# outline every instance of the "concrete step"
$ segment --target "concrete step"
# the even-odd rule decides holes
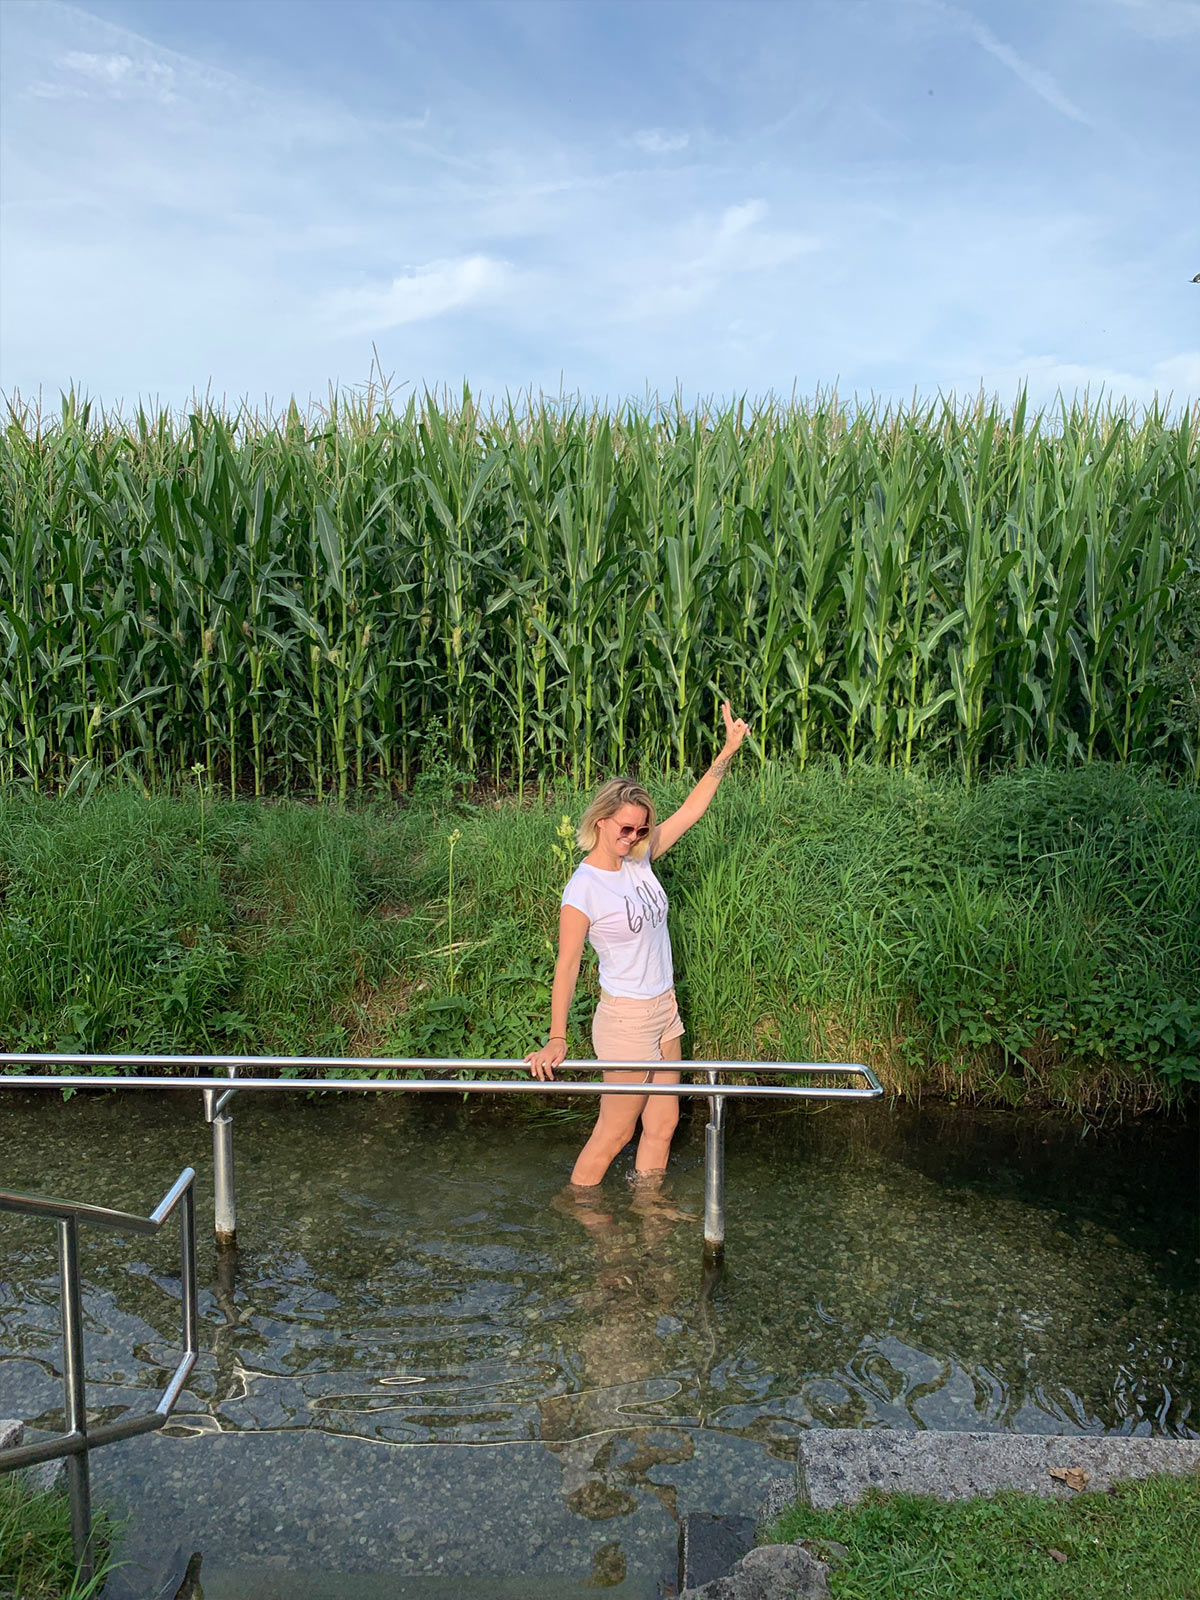
[[[880,1429],[807,1431],[798,1445],[799,1492],[817,1509],[855,1502],[870,1488],[956,1499],[993,1495],[1003,1490],[1018,1490],[1048,1496],[1069,1497],[1075,1492],[1069,1480],[1057,1475],[1074,1468],[1084,1475],[1078,1481],[1092,1491],[1105,1491],[1114,1481],[1143,1478],[1157,1472],[1185,1473],[1200,1469],[1200,1441],[1141,1436],[968,1433]]]
[[[597,1592],[593,1583],[570,1576],[493,1578],[401,1576],[387,1573],[346,1575],[292,1571],[274,1576],[249,1570],[214,1568],[211,1572],[205,1567],[202,1572],[204,1600],[584,1600],[588,1593]],[[644,1579],[630,1579],[612,1586],[604,1584],[601,1592],[618,1600],[659,1600],[663,1595],[676,1593]]]
[[[692,1511],[718,1508],[753,1516],[780,1468],[780,1459],[757,1440],[664,1425],[561,1440],[485,1445],[396,1445],[302,1429],[251,1433],[199,1432],[187,1437],[152,1435],[107,1447],[92,1457],[94,1496],[131,1518],[120,1554],[127,1564],[110,1582],[103,1600],[174,1600],[162,1554],[172,1551],[177,1584],[189,1552],[201,1551],[205,1600],[411,1600],[548,1599],[599,1587],[625,1600],[655,1600],[676,1592],[680,1520]]]

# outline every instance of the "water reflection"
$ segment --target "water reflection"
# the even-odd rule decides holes
[[[235,1244],[214,1245],[213,1297],[218,1315],[212,1319],[211,1344],[213,1375],[210,1401],[217,1410],[232,1401],[245,1399],[248,1386],[248,1376],[241,1361],[239,1333],[243,1319],[237,1296],[239,1252]]]
[[[202,1248],[204,1349],[186,1403],[185,1426],[206,1430],[301,1428],[406,1443],[541,1441],[556,1452],[568,1497],[595,1479],[622,1493],[705,1427],[785,1449],[802,1427],[915,1426],[1031,1431],[1135,1431],[1192,1435],[1200,1335],[1195,1253],[1195,1152],[1189,1131],[1137,1130],[1085,1141],[1063,1124],[901,1114],[879,1107],[772,1121],[735,1120],[729,1137],[728,1269],[704,1282],[699,1247],[701,1127],[684,1132],[671,1179],[661,1190],[632,1190],[618,1172],[590,1208],[562,1188],[575,1134],[430,1104],[346,1100],[247,1102],[237,1111],[241,1256]],[[137,1208],[187,1161],[205,1170],[205,1127],[190,1105],[81,1095],[69,1104],[0,1098],[0,1180],[13,1187],[76,1192],[79,1148],[90,1150],[89,1199]],[[84,1255],[90,1395],[111,1416],[163,1383],[173,1363],[179,1306],[172,1243],[88,1233]],[[53,1230],[7,1217],[0,1224],[0,1411],[57,1426],[59,1349]]]
[[[649,1469],[680,1464],[695,1455],[691,1431],[652,1425],[683,1387],[662,1382],[664,1322],[670,1330],[678,1326],[677,1307],[687,1297],[695,1270],[695,1216],[675,1204],[670,1183],[656,1177],[636,1180],[627,1199],[614,1202],[611,1194],[567,1186],[553,1199],[554,1210],[582,1227],[595,1256],[589,1284],[576,1296],[580,1330],[575,1339],[581,1388],[547,1398],[539,1405],[539,1435],[560,1464],[564,1499],[574,1513],[597,1522],[627,1514],[638,1507],[634,1487],[649,1491],[673,1517],[676,1511],[674,1486],[648,1478]],[[691,1228],[683,1252],[668,1248],[683,1223]]]

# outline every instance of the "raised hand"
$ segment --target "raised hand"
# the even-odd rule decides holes
[[[723,754],[729,756],[737,751],[748,731],[748,723],[740,718],[735,720],[732,715],[730,702],[726,700],[721,706],[725,729],[725,744]]]

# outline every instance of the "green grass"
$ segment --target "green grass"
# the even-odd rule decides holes
[[[1164,1475],[1117,1485],[1109,1493],[1083,1493],[1066,1500],[1007,1492],[988,1499],[946,1502],[912,1494],[874,1495],[858,1506],[819,1511],[799,1505],[782,1515],[769,1532],[768,1542],[833,1540],[847,1549],[832,1568],[830,1586],[836,1600],[1195,1600],[1200,1594],[1200,1475]]]
[[[96,1574],[90,1582],[79,1581],[72,1551],[69,1504],[64,1490],[34,1490],[20,1473],[0,1474],[0,1600],[89,1600],[99,1594],[112,1567],[113,1523],[102,1510],[93,1520],[96,1560]]]
[[[689,1055],[749,1060],[855,1059],[872,1063],[891,1090],[997,1104],[1140,1110],[1173,1104],[1200,1074],[1200,796],[1132,771],[1095,764],[1062,770],[1031,768],[980,783],[862,769],[850,780],[831,768],[730,777],[704,820],[659,865],[672,902],[672,935]],[[575,858],[560,836],[563,815],[578,818],[586,795],[563,788],[544,803],[468,802],[455,787],[425,789],[408,804],[339,809],[296,803],[217,803],[102,790],[88,801],[0,798],[0,1038],[6,1049],[508,1057],[523,1055],[547,1028],[560,890]],[[596,976],[589,957],[572,1016],[572,1053],[590,1054],[588,1023]],[[664,812],[683,798],[686,780],[650,781]]]

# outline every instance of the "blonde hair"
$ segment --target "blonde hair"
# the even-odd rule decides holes
[[[630,856],[639,859],[643,858],[649,849],[656,822],[656,814],[652,798],[641,785],[626,777],[618,777],[611,780],[601,788],[584,811],[578,826],[576,836],[579,847],[586,852],[592,850],[597,842],[597,823],[613,816],[624,805],[633,805],[645,809],[649,834],[630,849]]]

